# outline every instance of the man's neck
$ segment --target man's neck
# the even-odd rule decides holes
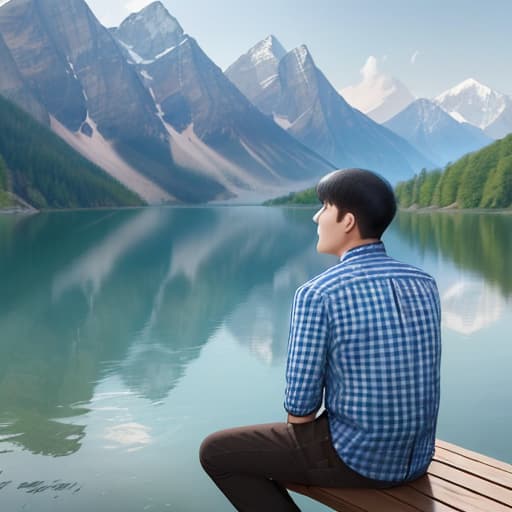
[[[351,249],[361,246],[370,244],[380,242],[381,240],[377,238],[366,238],[364,239],[356,239],[345,244],[343,248],[342,248],[340,252],[339,257],[342,258],[345,253]]]

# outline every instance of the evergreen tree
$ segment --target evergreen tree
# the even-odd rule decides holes
[[[484,208],[506,208],[512,206],[512,155],[502,158],[490,176],[485,186],[480,206]]]
[[[414,180],[410,180],[400,183],[397,187],[396,192],[396,196],[398,204],[403,207],[406,208],[410,207],[413,203],[413,192]]]
[[[5,162],[1,154],[0,155],[0,190],[6,190],[7,188],[7,169],[5,163]]]
[[[439,171],[439,177],[437,181],[433,192],[431,201],[431,205],[439,207],[441,203],[441,191],[443,184],[444,173],[443,171]]]
[[[455,163],[447,165],[443,172],[436,170],[428,172],[422,171],[412,179],[397,186],[396,191],[400,206],[405,207],[415,204],[423,207],[431,205],[443,207],[456,203],[459,208],[507,208],[512,206],[512,134],[503,139],[499,140],[477,152],[466,155]]]
[[[433,195],[437,184],[441,176],[441,170],[436,170],[425,174],[423,181],[419,189],[418,205],[422,207],[428,206],[432,204]]]
[[[0,165],[0,184],[6,184],[6,167],[8,169],[13,192],[37,208],[56,208],[142,205],[143,201],[101,169],[80,155],[47,128],[37,122],[15,105],[0,96],[0,153],[3,157],[3,161]]]
[[[449,206],[456,202],[457,194],[460,184],[461,176],[465,168],[467,156],[466,156],[454,164],[446,168],[443,177],[442,187],[440,191],[440,206],[444,207]]]

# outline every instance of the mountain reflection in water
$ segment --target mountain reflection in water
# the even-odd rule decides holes
[[[336,262],[337,258],[316,254],[316,228],[311,219],[314,209],[247,207],[189,207],[50,213],[26,217],[0,217],[0,434],[2,465],[0,491],[13,510],[26,505],[26,495],[37,496],[33,510],[90,510],[90,502],[100,509],[138,510],[172,506],[177,510],[222,509],[223,501],[211,489],[196,497],[191,485],[209,489],[195,457],[202,436],[218,427],[283,418],[282,399],[290,309],[296,287]],[[426,269],[437,278],[442,299],[444,364],[440,433],[444,438],[507,460],[512,459],[512,449],[504,449],[512,423],[507,390],[512,386],[504,365],[512,353],[503,331],[511,320],[512,267],[512,215],[400,212],[384,238],[388,254]],[[467,403],[467,395],[479,400],[479,418]],[[100,458],[107,469],[99,470],[96,461]],[[472,422],[471,433],[462,427]],[[57,509],[51,493],[59,497]]]

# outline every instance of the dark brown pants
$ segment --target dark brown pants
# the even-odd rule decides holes
[[[263,512],[300,511],[282,484],[288,482],[325,487],[355,487],[378,488],[389,487],[394,483],[371,480],[355,472],[342,461],[332,445],[329,430],[327,414],[325,413],[312,422],[301,424],[276,423],[250,426],[219,431],[207,437],[203,442],[200,449],[200,460],[204,469],[237,510],[246,512],[253,511]]]

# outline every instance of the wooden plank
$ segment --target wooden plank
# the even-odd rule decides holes
[[[337,511],[344,512],[364,512],[368,511],[381,512],[418,512],[419,509],[401,501],[393,496],[387,494],[381,491],[372,489],[346,489],[311,487],[287,483],[286,487],[291,490],[312,498]]]
[[[512,490],[506,488],[474,475],[465,472],[451,466],[438,461],[433,461],[429,467],[428,474],[438,477],[482,495],[488,497],[512,508]]]
[[[317,501],[337,511],[344,512],[367,512],[367,510],[346,502],[344,502],[337,496],[329,496],[329,490],[325,488],[311,487],[295,484],[286,484],[286,488],[294,492],[301,494]]]
[[[435,461],[441,462],[478,477],[489,481],[508,489],[512,489],[512,474],[501,469],[485,464],[451,451],[439,447],[436,450],[434,458]]]
[[[287,484],[287,488],[316,500],[333,509],[342,512],[512,512],[512,465],[437,439],[434,459],[428,470],[428,475],[408,484],[389,489],[377,490],[373,489],[334,489]]]
[[[465,512],[510,512],[511,508],[490,498],[485,497],[452,483],[432,475],[429,475],[428,479],[422,478],[408,484],[414,488],[435,500]]]
[[[414,488],[408,485],[404,485],[402,486],[396,487],[384,490],[383,492],[415,507],[423,512],[462,512],[462,509],[450,506],[444,503],[433,500],[430,496],[428,496]]]
[[[507,472],[512,473],[512,465],[504,462],[482,454],[472,451],[442,440],[436,439],[436,446],[476,461],[481,462],[488,465]]]

